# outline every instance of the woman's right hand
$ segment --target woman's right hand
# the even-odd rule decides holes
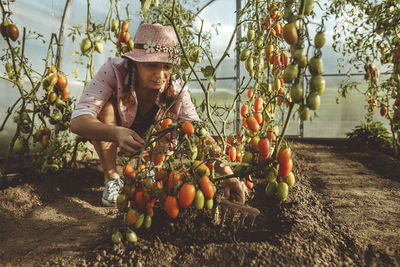
[[[128,128],[118,126],[117,129],[116,137],[118,145],[122,153],[134,153],[141,149],[142,148],[144,144],[144,140],[134,131]]]

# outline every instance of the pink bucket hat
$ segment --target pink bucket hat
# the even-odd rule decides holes
[[[173,63],[179,63],[179,59],[178,40],[173,27],[169,26],[164,26],[160,24],[154,24],[144,23],[139,26],[136,34],[134,42],[134,49],[130,52],[123,55],[122,57],[130,59],[137,62],[150,62]]]

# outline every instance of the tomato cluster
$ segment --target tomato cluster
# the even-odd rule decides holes
[[[72,100],[70,98],[70,90],[68,86],[68,81],[65,75],[60,73],[55,66],[50,66],[47,70],[46,75],[43,80],[43,88],[46,92],[47,105],[43,105],[41,109],[41,116],[43,117],[48,116],[50,124],[54,125],[57,131],[64,131],[69,129],[69,122],[71,118],[72,111],[71,104]]]
[[[151,160],[146,165],[138,164],[136,159],[133,164],[128,163],[123,167],[124,177],[124,186],[117,199],[117,207],[124,215],[124,222],[130,232],[132,227],[137,229],[143,226],[147,229],[151,226],[155,206],[157,202],[164,208],[168,216],[173,219],[179,216],[180,210],[192,207],[200,211],[204,206],[208,209],[212,209],[214,196],[216,192],[216,187],[212,181],[213,165],[208,156],[215,153],[211,152],[204,128],[197,129],[191,122],[187,121],[180,123],[175,122],[170,118],[164,118],[155,129],[151,146]],[[174,142],[172,136],[176,140],[180,140],[180,143]],[[173,153],[167,153],[173,149]],[[178,155],[183,154],[184,158]]]
[[[11,40],[15,42],[18,38],[19,36],[19,31],[18,27],[14,24],[13,24],[6,20],[2,23],[0,25],[0,32],[4,39],[10,38]]]
[[[123,21],[120,28],[119,29],[119,24],[120,24],[118,19],[113,19],[111,23],[111,29],[117,37],[116,45],[118,52],[122,53],[126,53],[133,50],[134,48],[134,42],[131,38],[131,36],[128,30],[129,30],[129,23],[127,20]]]

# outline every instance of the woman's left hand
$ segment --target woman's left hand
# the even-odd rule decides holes
[[[244,204],[246,199],[245,196],[245,186],[236,178],[231,178],[223,180],[222,184],[224,189],[224,194],[225,198]]]

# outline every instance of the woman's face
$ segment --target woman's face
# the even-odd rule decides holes
[[[171,74],[172,70],[172,64],[165,63],[149,62],[138,62],[136,63],[138,74],[137,78],[138,80],[138,85],[143,89],[159,90],[169,78]]]

